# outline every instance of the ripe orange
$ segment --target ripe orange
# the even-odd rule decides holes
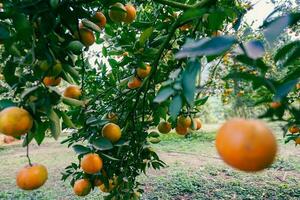
[[[103,192],[107,193],[112,191],[114,189],[115,185],[113,181],[113,180],[110,179],[109,182],[109,187],[108,188],[104,185],[106,184],[101,184],[99,187],[99,189]]]
[[[296,145],[300,144],[300,137],[299,137],[295,139],[295,145]]]
[[[94,16],[94,18],[96,25],[98,25],[99,28],[101,28],[105,27],[107,21],[105,15],[101,12],[96,12]]]
[[[129,89],[135,89],[141,87],[142,83],[142,82],[139,78],[135,77],[133,77],[128,83],[127,85]]]
[[[160,122],[158,126],[158,129],[160,133],[166,134],[170,132],[172,128],[170,123],[168,122]]]
[[[70,85],[72,86],[68,86],[65,90],[63,95],[66,97],[75,99],[79,99],[79,98],[81,95],[81,90],[78,86],[74,85]]]
[[[289,128],[289,132],[293,134],[298,133],[300,131],[299,127],[298,127],[295,125],[294,125]]]
[[[18,137],[27,133],[30,131],[33,125],[33,120],[29,112],[24,109],[16,107],[8,107],[0,112],[0,132],[4,134],[9,136]]]
[[[296,89],[300,90],[300,84],[299,82],[296,86]]]
[[[120,22],[124,21],[127,15],[126,9],[123,4],[118,2],[111,6],[110,10],[109,11],[109,15],[110,19],[114,22]]]
[[[26,166],[20,170],[17,174],[16,181],[18,187],[24,190],[32,190],[36,189],[40,187],[46,182],[48,177],[48,173],[46,167],[42,165],[38,164],[34,164],[31,166]]]
[[[88,174],[94,174],[99,173],[103,166],[103,162],[101,158],[98,154],[92,153],[88,153],[90,154],[85,155],[82,159],[80,164],[83,171]]]
[[[95,37],[93,32],[89,29],[85,27],[80,27],[79,30],[81,42],[87,47],[88,47],[94,44],[95,42]]]
[[[128,5],[125,5],[125,7],[127,14],[124,20],[125,23],[132,23],[136,18],[136,10],[134,6],[130,4],[126,4]]]
[[[275,158],[277,150],[277,145],[276,140],[270,129],[266,126],[263,122],[255,120],[237,119],[233,119],[228,121],[218,130],[216,140],[216,147],[220,156],[225,162],[231,166],[240,170],[250,172],[259,171],[264,169],[271,165]]]
[[[102,136],[114,143],[115,142],[117,142],[121,137],[121,130],[119,126],[113,123],[109,123],[105,125],[102,129]]]
[[[176,133],[180,135],[187,135],[188,131],[187,127],[184,127],[179,124],[177,124],[176,129]]]
[[[137,71],[137,76],[142,79],[143,78],[147,77],[150,73],[151,71],[151,66],[147,64],[146,67],[147,68],[138,68]]]
[[[270,106],[272,109],[277,109],[282,106],[281,102],[272,102],[271,101]]]
[[[78,196],[85,196],[89,194],[91,190],[92,186],[89,180],[85,179],[80,179],[76,181],[73,188],[74,193]]]
[[[194,120],[193,118],[194,122],[196,130],[202,129],[200,128],[202,127],[201,120],[198,118],[194,118]]]
[[[44,76],[43,82],[45,85],[46,86],[58,86],[61,82],[61,77],[54,77],[46,76],[45,78]]]
[[[180,116],[177,120],[177,124],[178,124],[182,127],[190,128],[189,127],[191,126],[192,122],[190,117],[189,116],[185,117],[184,116]]]

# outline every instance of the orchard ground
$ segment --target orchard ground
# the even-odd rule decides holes
[[[268,169],[259,173],[249,174],[237,171],[227,166],[221,161],[216,152],[214,145],[215,133],[219,125],[206,125],[203,130],[192,135],[186,139],[173,133],[161,136],[162,142],[154,146],[168,166],[160,171],[149,170],[147,176],[143,175],[139,177],[144,186],[145,192],[141,199],[158,200],[162,200],[175,199],[179,200],[212,199],[300,199],[300,149],[291,143],[285,145],[282,139],[282,133],[278,123],[268,124],[275,131],[279,145],[279,153],[275,163]],[[31,151],[31,159],[35,162],[43,164],[49,169],[49,178],[46,184],[42,188],[32,192],[25,192],[17,188],[15,184],[15,175],[17,170],[27,163],[25,155],[25,149],[19,144],[4,146],[0,146],[0,158],[1,162],[0,169],[0,199],[47,199],[51,200],[56,199],[77,199],[74,195],[71,187],[68,182],[64,182],[60,181],[62,170],[71,162],[76,162],[76,156],[72,149],[68,149],[65,145],[62,145],[52,139],[48,139],[39,147],[33,143],[30,147]],[[86,197],[78,199],[102,199],[103,194],[97,189]]]

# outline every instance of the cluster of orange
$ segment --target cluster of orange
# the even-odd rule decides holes
[[[62,65],[60,61],[56,61],[56,63],[52,66],[49,65],[47,61],[41,61],[39,64],[40,69],[45,72],[48,72],[49,75],[48,75],[43,78],[43,82],[45,86],[49,87],[50,86],[57,86],[61,84],[62,79],[59,75],[61,74],[62,70]],[[79,87],[75,85],[71,85],[66,88],[63,95],[66,97],[75,99],[79,99],[81,95],[81,91]]]
[[[188,133],[188,129],[190,128],[194,130],[198,130],[201,129],[202,125],[200,119],[198,118],[194,118],[193,120],[193,124],[191,119],[188,115],[187,117],[183,116],[179,116],[177,120],[176,126],[175,129],[177,134],[182,135],[187,135]],[[169,122],[163,121],[164,122],[160,122],[157,128],[160,133],[166,134],[170,132],[172,128],[171,124]]]
[[[141,67],[137,68],[136,73],[136,75],[130,79],[130,80],[127,85],[129,89],[135,89],[141,87],[142,83],[142,79],[146,78],[150,73],[151,71],[151,66],[148,64],[147,63],[145,67]]]
[[[8,107],[0,112],[0,132],[8,136],[17,137],[24,135],[30,131],[33,125],[33,119],[29,112],[22,108],[16,107]],[[38,188],[42,186],[46,181],[48,177],[48,173],[46,167],[42,165],[38,164],[31,164],[26,166],[19,171],[16,178],[17,184],[21,189],[28,190],[33,190]],[[84,172],[88,174],[95,174],[101,171],[103,166],[102,160],[98,154],[91,153],[84,156],[81,162],[81,166]],[[118,141],[121,137],[121,130],[119,126],[113,123],[107,123],[102,129],[102,136],[114,143]],[[85,179],[76,181],[74,187],[74,191],[77,195],[82,196],[87,194],[90,190],[90,183]],[[97,186],[103,191],[110,191],[110,187],[108,190],[105,186],[101,181],[97,181]],[[106,117],[111,120],[116,120],[116,114],[110,114]],[[64,93],[71,93],[74,98],[74,93],[69,91],[73,88],[68,87]]]
[[[85,196],[89,194],[93,185],[99,187],[100,190],[104,192],[109,192],[116,186],[117,182],[117,178],[116,176],[112,177],[114,178],[109,180],[109,187],[107,188],[104,183],[100,178],[96,178],[92,185],[91,180],[85,179],[87,178],[77,180],[74,185],[73,189],[75,194],[79,196]],[[101,157],[97,154],[95,153],[90,153],[85,155],[82,159],[80,164],[82,169],[84,173],[97,176],[101,172],[102,176],[107,177],[107,175],[103,168],[103,161]],[[102,136],[107,139],[111,141],[113,143],[118,142],[121,137],[121,130],[119,126],[113,123],[107,123],[102,129]],[[114,120],[116,117],[115,113],[107,116],[110,119]]]
[[[136,10],[134,6],[130,4],[126,4],[125,6],[121,3],[116,3],[110,7],[109,14],[110,19],[114,22],[120,22],[131,23],[135,20],[136,16]],[[81,23],[79,25],[79,34],[75,32],[74,36],[76,39],[80,39],[83,44],[87,47],[92,46],[95,42],[95,37],[93,32],[90,28],[85,26]],[[107,22],[107,20],[104,14],[100,11],[97,11],[91,19],[99,28],[104,28]]]

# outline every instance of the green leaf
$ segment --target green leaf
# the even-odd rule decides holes
[[[253,40],[248,42],[247,41],[244,45],[244,48],[246,52],[245,52],[249,58],[256,60],[257,59],[263,57],[263,56],[265,52],[264,46],[262,42],[259,40]]]
[[[73,41],[69,43],[67,47],[67,49],[76,55],[77,55],[81,54],[84,47],[84,45],[79,41]]]
[[[5,99],[1,100],[0,101],[0,111],[8,107],[16,106],[16,105],[13,101]]]
[[[55,111],[54,112],[53,108],[50,108],[47,113],[48,117],[50,121],[50,128],[52,137],[57,140],[58,139],[60,135],[62,130],[61,127],[61,121],[59,117]]]
[[[197,99],[195,102],[195,106],[199,106],[204,105],[207,101],[209,97],[208,95],[207,97],[205,97],[201,99]]]
[[[9,32],[7,28],[7,27],[2,24],[0,24],[0,40],[4,40],[9,39],[10,35],[9,36]]]
[[[101,157],[104,158],[115,161],[120,161],[120,159],[115,158],[109,155],[102,153],[101,152]]]
[[[157,144],[162,141],[158,138],[152,138],[148,140],[150,141],[149,142],[153,144]]]
[[[191,58],[199,56],[208,56],[219,55],[229,50],[237,41],[235,37],[227,36],[219,36],[221,37],[207,38],[203,38],[196,42],[194,41],[188,41],[176,55],[175,57],[178,59],[189,57]]]
[[[83,106],[86,104],[84,103],[86,102],[75,99],[66,97],[62,97],[62,99],[63,103],[64,103],[71,106]]]
[[[144,46],[146,42],[150,37],[152,34],[154,30],[154,29],[153,27],[149,27],[151,28],[146,28],[148,29],[144,30],[140,37],[139,42],[141,46]]]
[[[81,21],[85,27],[86,27],[96,32],[101,32],[101,31],[100,27],[96,25],[96,24],[92,22],[87,19],[82,19]]]
[[[192,60],[194,61],[189,61],[185,70],[183,73],[182,83],[183,89],[183,93],[185,97],[188,104],[192,106],[193,106],[194,102],[195,91],[196,87],[195,83],[196,81],[196,77],[201,67],[201,65],[199,61],[197,60]]]
[[[269,66],[265,64],[263,60],[261,59],[254,60],[245,55],[239,55],[235,57],[238,61],[243,63],[251,67],[256,67],[260,69],[264,72],[266,72],[269,68]]]
[[[38,86],[33,86],[35,87],[28,88],[24,90],[21,94],[21,99],[23,99],[30,94],[35,91],[40,87]]]
[[[49,124],[45,122],[44,123],[42,122],[38,122],[40,123],[35,123],[35,125],[34,138],[38,145],[42,144],[43,141],[45,137],[46,132],[49,127]]]
[[[275,62],[278,62],[280,60],[285,60],[285,59],[289,53],[295,50],[295,49],[300,47],[300,41],[298,40],[296,41],[290,42],[289,44],[285,45],[279,49],[274,57]]]
[[[161,103],[165,101],[176,92],[170,87],[166,87],[162,89],[158,92],[158,93],[154,100],[153,101],[157,103]]]
[[[258,88],[264,86],[272,92],[274,92],[277,84],[274,80],[269,79],[262,77],[257,76],[247,73],[241,72],[237,72],[235,73],[231,73],[224,77],[225,80],[229,79],[240,80],[245,80],[252,81],[253,83],[253,87],[257,87]]]
[[[118,142],[113,145],[119,147],[124,146],[129,146],[130,142],[131,141],[119,140]]]
[[[186,11],[185,11],[183,15],[181,15],[180,20],[180,24],[183,24],[194,19],[200,18],[201,17],[205,14],[207,10],[205,9],[193,8],[195,9],[190,9]]]
[[[108,139],[104,138],[99,138],[99,139],[92,141],[92,143],[93,147],[101,151],[109,150],[113,149],[113,145],[112,144]]]
[[[286,97],[290,91],[294,89],[296,84],[297,84],[299,80],[297,79],[293,80],[292,80],[285,83],[279,86],[276,91],[274,98],[276,101],[280,101]]]
[[[155,131],[153,131],[149,133],[148,136],[149,137],[157,138],[161,135],[157,132]]]
[[[89,148],[81,145],[75,144],[77,145],[73,145],[72,147],[75,152],[80,155],[90,153],[91,151]]]
[[[268,42],[272,44],[277,38],[286,28],[295,24],[300,20],[300,13],[292,13],[287,15],[278,17],[271,21],[272,22],[266,23],[264,25],[264,35],[266,38]]]
[[[61,113],[60,111],[61,118],[62,116],[63,121],[68,128],[76,128],[76,127],[68,115],[63,111]]]
[[[182,99],[180,95],[178,95],[174,97],[171,102],[169,108],[170,115],[172,119],[176,119],[176,118],[180,112],[180,111],[182,107]]]

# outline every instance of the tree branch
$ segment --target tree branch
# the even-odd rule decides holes
[[[203,0],[192,5],[186,4],[181,3],[169,0],[153,0],[153,1],[161,4],[170,6],[176,8],[180,9],[185,10],[193,8],[203,7],[209,4],[211,4],[215,2],[217,0]]]

